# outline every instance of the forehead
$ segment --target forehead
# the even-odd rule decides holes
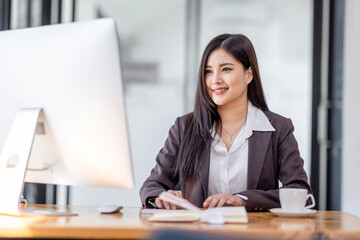
[[[207,66],[217,66],[224,63],[241,64],[241,63],[237,61],[234,57],[225,50],[221,48],[218,48],[210,53],[207,60]]]

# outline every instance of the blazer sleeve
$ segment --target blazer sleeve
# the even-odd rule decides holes
[[[274,146],[268,146],[278,153],[274,155],[273,161],[277,161],[274,165],[278,169],[273,169],[278,174],[274,174],[278,178],[273,180],[277,184],[278,179],[282,184],[282,188],[300,188],[307,189],[309,193],[312,193],[311,187],[308,183],[306,172],[304,171],[303,164],[303,160],[300,156],[298,145],[293,133],[294,129],[293,125],[290,119],[286,119],[276,140],[273,139]],[[256,189],[251,189],[238,193],[248,197],[247,211],[267,211],[271,208],[280,208],[279,193],[279,189],[277,188],[264,190],[261,185]],[[261,174],[266,174],[267,169],[263,169]]]
[[[164,147],[161,149],[156,158],[156,165],[152,170],[150,175],[145,181],[142,186],[140,190],[140,195],[141,201],[143,206],[146,206],[146,202],[148,198],[153,197],[157,197],[161,192],[166,191],[170,189],[174,189],[179,180],[177,176],[176,178],[174,172],[175,167],[176,159],[180,143],[180,118],[177,118],[175,124],[170,128],[168,137],[165,142]]]

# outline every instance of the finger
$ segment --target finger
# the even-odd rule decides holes
[[[175,195],[176,195],[174,190],[168,190],[167,192],[172,194]]]
[[[170,208],[173,210],[176,210],[177,208],[177,206],[173,204],[170,204]]]
[[[167,209],[171,209],[170,203],[166,201],[163,201],[164,208]]]
[[[162,205],[162,200],[161,199],[157,197],[155,200],[155,203],[157,207],[161,209],[164,208],[163,203]]]
[[[180,195],[178,191],[170,190],[168,190],[167,192],[174,195],[178,197],[182,197],[181,194]],[[169,209],[176,210],[178,207],[175,205],[171,203],[167,203],[169,204]],[[167,207],[166,209],[168,209]]]
[[[234,201],[235,202],[233,198],[231,198],[227,200],[226,203],[228,205],[234,205]]]
[[[219,200],[216,207],[220,207],[224,206],[228,199],[227,197],[223,196],[219,199]]]
[[[216,207],[218,202],[219,202],[219,198],[218,197],[214,197],[210,203],[209,204],[209,208],[213,208]]]
[[[209,197],[204,201],[203,206],[204,208],[208,208],[209,207],[209,203],[212,201],[213,197],[214,196],[211,196]]]
[[[182,199],[182,195],[181,192],[172,190],[168,190],[168,192],[178,197],[181,197]]]
[[[237,206],[241,206],[241,198],[237,196],[234,196],[232,197],[226,201],[227,206],[228,205]]]

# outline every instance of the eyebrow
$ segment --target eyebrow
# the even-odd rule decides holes
[[[228,65],[230,65],[235,66],[233,65],[235,64],[231,63],[225,62],[227,63],[222,63],[218,66],[222,67]],[[206,65],[205,68],[209,68],[212,66]]]

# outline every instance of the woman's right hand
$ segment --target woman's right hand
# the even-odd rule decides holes
[[[177,206],[166,201],[161,200],[158,196],[155,200],[155,203],[158,208],[163,209],[170,209],[175,210],[181,208]],[[182,198],[182,193],[179,191],[170,190],[166,191],[178,197]]]

